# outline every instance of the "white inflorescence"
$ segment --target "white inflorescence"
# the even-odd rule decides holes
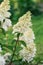
[[[12,26],[11,20],[8,18],[12,15],[11,14],[9,11],[10,9],[9,0],[4,0],[0,5],[0,18],[1,26],[6,32],[8,29],[8,27]]]
[[[0,5],[0,20],[1,26],[0,27],[4,29],[6,32],[8,29],[8,27],[12,26],[11,20],[8,18],[12,15],[11,14],[9,11],[10,9],[9,0],[4,0]],[[2,49],[0,45],[0,65],[5,65],[6,63],[6,59],[8,58],[9,54],[7,52],[5,55],[1,55]]]
[[[17,32],[22,33],[24,34],[18,38],[20,39],[18,40],[22,40],[26,43],[26,47],[21,44],[21,46],[24,48],[21,50],[20,51],[19,53],[20,55],[23,59],[24,62],[25,60],[29,62],[29,61],[33,60],[34,55],[35,57],[36,52],[36,48],[34,43],[34,39],[35,39],[34,33],[31,27],[32,27],[31,18],[31,14],[29,10],[28,12],[21,17],[19,19],[18,23],[14,25],[13,29],[13,33]],[[15,37],[14,39],[16,39]]]

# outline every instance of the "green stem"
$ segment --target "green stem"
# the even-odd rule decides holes
[[[13,51],[12,57],[10,63],[7,65],[12,65],[12,61],[15,54],[17,43],[18,45],[19,40],[19,36],[20,34],[18,32],[17,36],[17,40],[14,48]]]

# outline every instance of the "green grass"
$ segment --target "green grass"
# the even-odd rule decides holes
[[[35,41],[37,49],[37,55],[41,54],[40,57],[41,58],[43,58],[43,15],[39,15],[41,16],[33,16],[32,18],[33,28],[35,35],[36,38]]]

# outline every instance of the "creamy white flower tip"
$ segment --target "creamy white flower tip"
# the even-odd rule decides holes
[[[19,22],[27,22],[25,21],[30,22],[31,20],[31,12],[29,11],[21,17],[19,18]]]
[[[12,26],[11,20],[9,19],[5,19],[5,21],[2,25],[2,27],[5,31],[9,30],[7,29]]]
[[[21,17],[19,19],[18,23],[14,25],[13,29],[13,33],[17,32],[17,31],[21,33],[22,32],[23,33],[27,30],[28,30],[29,27],[33,25],[32,24],[30,21],[31,21],[31,15],[30,11],[28,12]]]
[[[0,11],[4,12],[10,10],[9,0],[4,0],[0,5]]]
[[[0,65],[5,65],[6,62],[5,61],[4,57],[0,55]]]
[[[10,9],[9,0],[4,0],[0,5],[0,15],[1,13],[4,18],[8,18],[12,15],[11,14],[9,11]],[[1,18],[3,19],[2,16]]]
[[[28,44],[27,47],[21,46],[24,48],[20,51],[20,55],[23,59],[24,62],[26,60],[28,62],[32,60],[33,60],[33,59],[35,56],[36,52],[36,48],[34,43],[30,43],[32,44]]]
[[[4,59],[7,60],[8,60],[8,57],[12,55],[10,53],[6,53],[4,56]]]

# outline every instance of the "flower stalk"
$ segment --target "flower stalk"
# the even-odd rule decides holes
[[[19,39],[20,33],[18,33],[17,36],[17,38],[15,46],[13,49],[13,52],[11,60],[9,64],[7,65],[12,65],[13,60],[15,53],[17,44],[19,43]]]

